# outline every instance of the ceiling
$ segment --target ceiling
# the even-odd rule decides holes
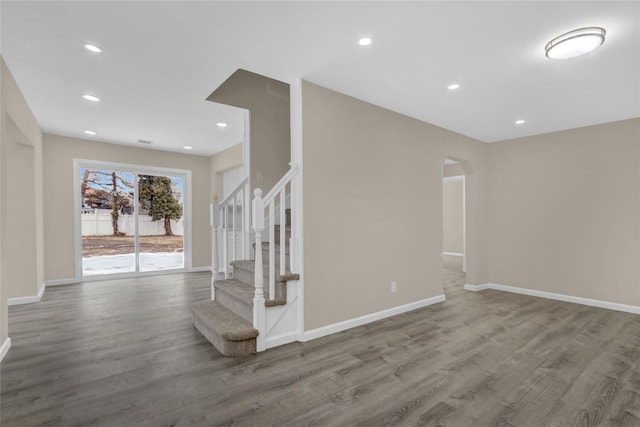
[[[139,146],[138,139],[154,141],[148,148],[185,152],[184,145],[192,146],[191,154],[211,155],[243,140],[243,110],[204,101],[238,67],[290,83],[300,78],[486,142],[490,142],[613,121],[640,116],[640,1],[536,2],[514,1],[378,2],[223,2],[151,1],[119,2],[1,1],[1,52],[44,132]],[[591,54],[565,61],[547,60],[543,48],[548,41],[566,31],[587,26],[602,26],[608,31],[605,43]],[[92,54],[82,47],[90,41],[104,49],[101,54]],[[102,101],[94,104],[81,98],[83,92],[98,95]],[[371,46],[361,47],[357,42],[364,35],[373,39]],[[92,137],[82,134],[86,128],[98,133]],[[452,92],[446,87],[459,82],[460,88]],[[229,124],[223,129],[216,126],[218,121]],[[513,123],[520,118],[527,121],[520,126]]]

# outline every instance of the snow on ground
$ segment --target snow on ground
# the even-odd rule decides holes
[[[124,273],[135,272],[135,254],[129,254],[109,255],[88,257],[83,257],[83,276],[101,275],[117,273]],[[140,253],[140,271],[152,271],[172,269],[179,269],[184,267],[184,253]]]

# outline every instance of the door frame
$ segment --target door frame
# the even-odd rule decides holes
[[[75,281],[82,282],[105,280],[120,278],[137,277],[184,272],[192,270],[192,186],[190,170],[167,168],[141,165],[74,158],[73,162],[74,220],[74,243]],[[183,196],[184,200],[183,211],[184,235],[183,234],[184,260],[183,269],[159,270],[147,272],[140,272],[138,256],[136,259],[136,272],[120,273],[82,277],[82,248],[81,209],[82,203],[80,199],[81,185],[79,177],[81,168],[98,168],[121,172],[132,173],[136,178],[136,184],[134,188],[134,202],[136,206],[134,213],[136,232],[134,239],[135,245],[135,253],[139,253],[138,228],[138,214],[137,175],[178,176],[183,178]]]

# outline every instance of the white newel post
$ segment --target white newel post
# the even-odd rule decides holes
[[[210,205],[210,223],[212,230],[212,267],[211,290],[211,300],[215,300],[215,294],[214,281],[218,278],[219,270],[219,255],[218,240],[219,218],[219,207],[218,202],[214,200]]]
[[[263,275],[262,246],[262,232],[264,228],[264,201],[262,197],[262,190],[258,188],[254,190],[254,198],[252,204],[252,222],[255,235],[255,273],[254,277],[255,287],[255,292],[253,302],[253,325],[259,332],[256,342],[258,352],[266,350],[266,320]]]

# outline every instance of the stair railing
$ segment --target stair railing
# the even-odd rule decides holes
[[[250,213],[248,208],[250,205],[249,180],[246,176],[220,203],[213,201],[211,209],[211,221],[213,234],[212,241],[212,280],[219,279],[221,274],[225,278],[231,278],[231,262],[240,259],[250,259]],[[240,248],[238,248],[238,236],[241,236]],[[220,231],[222,235],[222,243],[220,239]],[[229,244],[229,236],[231,236],[231,244]],[[237,250],[241,248],[241,255]],[[212,292],[212,300],[214,297]]]
[[[262,197],[262,190],[258,188],[254,190],[254,196],[252,206],[252,216],[253,230],[255,234],[255,272],[254,279],[255,287],[254,302],[253,325],[259,332],[257,344],[257,351],[261,351],[266,348],[266,319],[264,306],[265,302],[264,287],[264,275],[262,245],[262,239],[265,226],[265,217],[268,217],[268,246],[269,260],[268,277],[269,291],[268,296],[269,300],[274,300],[276,296],[275,285],[276,280],[275,257],[276,244],[279,245],[279,275],[283,277],[286,273],[286,250],[288,245],[291,266],[296,265],[293,259],[295,255],[292,246],[293,239],[286,240],[286,230],[287,222],[286,218],[287,202],[293,208],[295,195],[292,189],[293,178],[297,175],[297,167],[293,166],[278,182],[269,192],[266,196]],[[279,243],[275,243],[275,231],[276,225],[280,225],[279,236]],[[296,217],[295,212],[291,211],[292,218]],[[294,229],[292,225],[291,229],[293,234]]]
[[[254,200],[260,198],[263,202],[263,207],[260,211],[262,216],[259,220],[268,227],[269,280],[269,299],[275,299],[275,282],[277,272],[281,276],[286,275],[286,252],[288,247],[290,256],[295,256],[291,247],[291,240],[287,241],[286,236],[286,231],[287,221],[286,217],[287,203],[291,206],[295,206],[292,199],[293,193],[291,190],[292,179],[297,174],[297,167],[292,167],[264,197],[257,196],[254,190]],[[277,246],[279,253],[279,269],[276,273],[275,262],[275,250]],[[262,252],[256,243],[255,249],[256,253],[256,270],[258,266],[257,255]],[[279,241],[277,244],[275,232],[276,226],[279,226]],[[268,221],[264,220],[268,217]]]

